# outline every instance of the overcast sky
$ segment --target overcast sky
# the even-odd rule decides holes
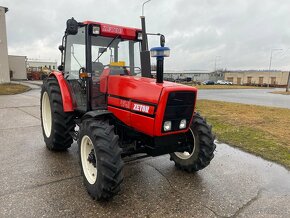
[[[160,32],[166,36],[166,45],[171,48],[171,56],[166,59],[166,69],[187,70],[198,69],[213,70],[216,58],[218,68],[237,69],[268,69],[271,50],[278,48],[284,51],[273,51],[272,69],[290,70],[290,0],[153,0],[145,5],[145,12],[148,32]],[[79,1],[63,0],[24,0],[0,0],[0,5],[8,7],[9,11],[6,15],[9,54],[20,55],[25,55],[29,58],[51,59],[59,61],[59,52],[57,48],[60,43],[65,27],[65,23],[68,18],[73,17],[78,21],[91,20],[127,26],[140,27],[140,19],[142,0],[83,0]],[[149,47],[158,46],[158,43],[150,43]]]

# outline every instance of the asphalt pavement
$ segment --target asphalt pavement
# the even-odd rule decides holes
[[[290,217],[290,173],[285,168],[224,144],[217,144],[215,157],[209,166],[204,170],[191,174],[177,170],[167,155],[130,162],[125,165],[124,172],[125,177],[120,194],[108,202],[97,202],[92,200],[87,193],[82,183],[76,142],[67,152],[51,152],[46,149],[41,132],[39,108],[39,87],[35,86],[32,90],[26,93],[12,96],[0,96],[0,197],[0,217]]]
[[[230,102],[234,102],[246,104],[251,104],[263,106],[267,106],[285,108],[290,108],[290,95],[274,94],[270,92],[277,91],[283,91],[286,89],[203,89],[198,91],[198,99],[204,99],[222,101]]]

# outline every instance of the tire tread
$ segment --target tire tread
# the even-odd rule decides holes
[[[41,93],[41,97],[45,91],[49,96],[51,104],[53,128],[52,128],[50,137],[48,139],[43,130],[43,133],[47,148],[54,151],[65,151],[70,147],[73,142],[72,136],[70,134],[74,129],[75,124],[73,118],[74,118],[73,113],[67,113],[63,111],[63,105],[60,88],[58,82],[55,77],[47,77],[43,82]],[[42,102],[42,96],[41,99]],[[43,129],[43,123],[42,126]],[[41,121],[42,123],[42,118]]]

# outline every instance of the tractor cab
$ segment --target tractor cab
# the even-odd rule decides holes
[[[72,90],[74,105],[77,110],[82,111],[87,111],[101,109],[106,109],[106,93],[105,86],[100,84],[105,84],[108,75],[130,76],[135,75],[140,75],[141,71],[140,64],[140,44],[142,39],[141,30],[139,29],[124,27],[96,22],[87,21],[79,23],[72,19],[67,22],[68,27],[66,33],[63,39],[63,43],[60,49],[62,52],[62,64],[60,67]]]

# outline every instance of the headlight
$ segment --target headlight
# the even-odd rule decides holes
[[[97,34],[96,35],[100,34],[100,26],[93,26],[93,31],[92,29],[93,34]]]
[[[179,127],[179,129],[185,129],[186,127],[186,119],[182,119],[180,122]]]
[[[165,121],[164,124],[163,128],[165,132],[166,131],[170,131],[171,129],[171,125],[172,127],[171,121]]]

